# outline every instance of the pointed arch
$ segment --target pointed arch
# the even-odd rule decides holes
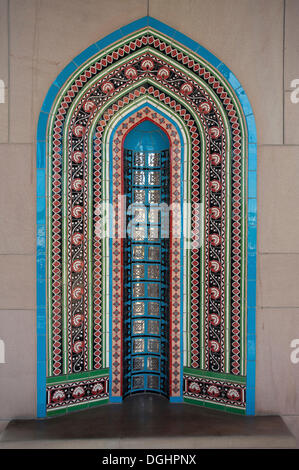
[[[91,46],[74,59],[62,72],[51,87],[42,106],[37,131],[37,259],[38,416],[45,416],[47,403],[48,414],[104,402],[109,399],[109,369],[114,359],[107,360],[106,347],[119,333],[107,328],[111,310],[107,285],[108,246],[95,238],[93,230],[96,217],[93,201],[103,196],[111,179],[110,151],[115,156],[115,131],[148,108],[149,112],[165,119],[178,135],[183,150],[181,164],[185,170],[183,194],[192,205],[202,201],[204,208],[204,246],[183,254],[181,289],[185,303],[180,303],[184,318],[183,328],[186,332],[182,348],[184,352],[183,387],[184,400],[241,413],[254,414],[255,334],[256,185],[256,134],[253,113],[245,93],[238,81],[225,65],[201,46],[180,33],[150,17],[145,17],[125,27]],[[191,208],[191,228],[196,229],[198,221]],[[46,280],[41,268],[47,264]]]

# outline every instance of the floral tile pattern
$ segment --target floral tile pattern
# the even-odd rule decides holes
[[[174,237],[170,248],[173,279],[170,300],[172,305],[170,349],[171,382],[169,396],[175,400],[192,399],[199,403],[210,402],[246,412],[246,339],[247,153],[248,141],[255,143],[252,128],[247,130],[247,121],[236,93],[214,65],[148,24],[96,53],[98,46],[91,50],[92,56],[76,69],[64,84],[61,76],[55,87],[61,87],[51,107],[46,98],[38,128],[38,160],[42,162],[42,152],[46,152],[46,197],[41,197],[39,207],[45,203],[46,222],[47,292],[47,410],[101,399],[122,400],[122,245],[118,233],[120,220],[115,221],[115,237],[107,241],[97,235],[100,218],[96,208],[104,201],[112,202],[117,216],[119,210],[117,197],[122,194],[122,176],[123,139],[129,129],[146,118],[156,123],[164,129],[172,143],[170,156],[172,195],[180,204],[191,203],[190,215],[184,214],[184,221],[192,233],[191,248]],[[98,374],[91,383],[87,378],[82,383],[75,378],[88,373]],[[202,218],[195,209],[200,202],[202,209]],[[204,376],[208,371],[210,386]],[[39,143],[46,140],[45,148]]]

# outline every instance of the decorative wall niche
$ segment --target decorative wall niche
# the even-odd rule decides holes
[[[177,204],[180,216],[172,221],[168,252],[170,278],[167,309],[168,347],[167,395],[172,402],[184,401],[243,414],[254,414],[255,332],[255,286],[256,220],[255,213],[256,201],[256,134],[253,114],[247,97],[238,81],[225,65],[206,50],[183,35],[150,17],[144,17],[91,46],[72,61],[57,78],[46,96],[40,115],[37,134],[37,233],[38,417],[108,402],[119,402],[123,400],[125,323],[124,302],[127,291],[123,245],[125,220],[122,203],[127,167],[124,142],[131,131],[146,120],[159,127],[169,141],[168,165],[170,202]],[[107,205],[111,223],[110,237],[103,237],[103,213],[98,208]],[[46,261],[46,279],[39,267]]]

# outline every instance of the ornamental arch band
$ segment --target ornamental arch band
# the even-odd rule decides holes
[[[169,248],[171,291],[169,295],[169,399],[174,402],[184,401],[240,413],[254,414],[254,363],[247,354],[248,339],[254,340],[255,284],[247,275],[248,262],[254,264],[255,253],[250,253],[250,240],[254,236],[247,225],[247,167],[256,139],[253,113],[241,85],[227,67],[202,47],[158,21],[148,17],[126,26],[124,35],[116,31],[111,43],[99,41],[75,58],[57,78],[46,96],[40,115],[37,134],[38,178],[44,178],[46,197],[37,197],[38,235],[46,238],[46,253],[37,253],[46,260],[46,279],[37,279],[38,320],[44,320],[45,328],[38,331],[38,415],[44,416],[107,402],[120,402],[123,398],[123,252],[120,238],[100,238],[96,232],[100,219],[97,207],[104,202],[111,205],[122,224],[118,197],[124,193],[124,142],[127,135],[142,122],[149,121],[167,135],[169,145],[170,199],[181,206],[181,227],[187,225],[196,240],[202,235],[202,245],[190,248],[183,237],[170,237]],[[201,221],[195,208],[199,203],[202,208]]]

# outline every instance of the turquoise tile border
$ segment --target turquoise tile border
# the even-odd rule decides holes
[[[256,307],[256,301],[255,303],[256,295],[256,280],[249,280],[248,278],[247,285],[247,306],[252,308],[255,307]]]
[[[248,171],[248,198],[256,198],[257,196],[257,176],[256,171]]]
[[[257,252],[256,251],[257,248],[256,243],[257,233],[257,229],[256,225],[249,225],[248,228],[248,244],[249,248],[248,252],[251,253]]]
[[[252,109],[250,103],[244,90],[241,86],[236,90],[235,91],[236,93],[242,106],[243,111],[246,117],[252,114]]]
[[[117,31],[106,37],[107,38],[112,35],[115,34],[120,34],[120,37],[117,39],[120,39],[125,36],[129,34],[133,31],[136,31],[145,27],[148,26],[149,17],[143,17],[141,18],[136,20],[132,22],[127,25],[123,26]],[[115,41],[110,41],[113,42]]]
[[[108,46],[121,39],[122,39],[123,35],[120,29],[118,30],[117,30],[107,36],[95,43],[95,45],[99,50],[100,51]],[[125,33],[128,34],[130,33]]]
[[[175,38],[174,37],[176,34],[176,30],[164,23],[163,23],[156,19],[152,17],[145,17],[148,21],[148,26],[150,26],[162,33],[166,35],[171,38]]]
[[[42,418],[46,416],[46,196],[46,173],[45,169],[46,149],[45,144],[48,114],[41,112],[38,124],[37,134],[36,155],[36,216],[36,301],[37,309],[36,313],[37,337],[37,403],[36,413],[38,418]],[[49,100],[49,92],[46,97],[45,101]],[[56,99],[52,93],[51,99]]]
[[[248,258],[247,262],[248,270],[247,295],[247,330],[250,337],[250,348],[247,341],[247,405],[246,412],[249,416],[255,413],[255,361],[249,358],[255,357],[255,320],[256,298],[256,276],[252,276],[256,271],[256,202],[257,136],[254,116],[248,99],[238,80],[225,64],[206,49],[182,33],[159,21],[152,17],[146,16],[127,25],[115,31],[87,48],[69,63],[58,76],[48,91],[41,109],[37,129],[36,166],[38,170],[45,168],[46,148],[45,149],[47,121],[56,97],[60,89],[82,63],[104,48],[119,40],[124,36],[148,25],[167,35],[198,54],[219,70],[233,89],[240,101],[245,117],[248,135],[248,167],[249,171],[248,178],[248,226],[254,226],[254,230],[250,230],[248,238]],[[37,348],[38,352],[37,375],[37,417],[46,417],[46,363],[40,359],[45,357],[42,352],[46,347],[46,339],[45,334],[40,334],[41,328],[46,328],[42,318],[45,314],[46,288],[45,279],[42,279],[46,258],[45,252],[46,244],[45,217],[46,206],[45,191],[45,180],[43,185],[43,172],[37,172],[37,213],[36,217],[37,227],[37,307]],[[42,259],[42,252],[44,256],[44,263]]]
[[[36,143],[36,163],[37,169],[45,169],[46,161],[45,163],[46,155],[46,150],[45,145],[46,145],[45,141],[41,141]]]
[[[256,332],[256,308],[254,307],[248,307],[247,310],[248,317],[249,319],[248,323],[247,334],[255,334]]]
[[[45,111],[41,111],[39,117],[37,129],[37,142],[42,141],[46,142],[46,131],[49,114],[44,112]]]
[[[45,195],[45,169],[37,169],[36,172],[36,193],[37,197],[45,197],[46,193]]]
[[[49,113],[51,109],[53,102],[59,90],[58,85],[57,87],[56,83],[53,83],[49,89],[49,90],[44,100],[41,110],[42,111],[46,113]]]
[[[228,68],[224,63],[219,63],[221,64],[217,67],[219,71],[226,79],[230,84],[234,90],[236,90],[242,86],[236,77]]]
[[[176,31],[175,35],[173,39],[178,42],[182,44],[193,52],[195,53],[199,49],[200,45],[196,42],[190,38],[189,38],[182,33]]]
[[[257,199],[255,198],[248,198],[248,224],[251,225],[256,225],[257,223]]]
[[[37,396],[37,416],[38,418],[42,418],[46,416],[46,361],[39,361],[38,359],[37,366],[37,375],[38,379]],[[38,335],[38,344],[42,344],[41,343],[46,341],[46,337],[44,336]]]
[[[77,66],[78,68],[91,57],[99,52],[99,49],[96,44],[93,44],[86,49],[74,58],[73,61]]]
[[[37,334],[40,335],[46,335],[46,311],[45,307],[38,307],[37,310]]]
[[[257,141],[257,135],[255,121],[253,114],[246,116],[246,120],[248,135],[248,143],[250,144],[255,143],[256,145]]]
[[[45,256],[46,250],[46,227],[44,224],[41,224],[37,225],[37,229],[36,247],[36,251],[37,255],[41,254],[42,252]]]
[[[256,281],[256,252],[252,252],[254,253],[248,253],[248,269],[247,276],[248,280],[252,280]]]
[[[37,196],[36,213],[36,223],[39,224],[45,224],[46,208],[46,198]]]
[[[45,279],[43,279],[37,278],[37,292],[36,299],[37,309],[41,308],[39,307],[45,308],[46,306],[46,294],[45,283]]]
[[[59,89],[64,84],[77,69],[78,67],[72,60],[62,71],[57,77],[54,82],[54,83]]]
[[[40,254],[37,254],[36,257],[36,269],[37,279],[41,279],[41,280],[46,278],[46,268],[45,257],[44,253]]]
[[[257,171],[257,144],[255,143],[251,143],[248,147],[248,170],[251,171]]]

